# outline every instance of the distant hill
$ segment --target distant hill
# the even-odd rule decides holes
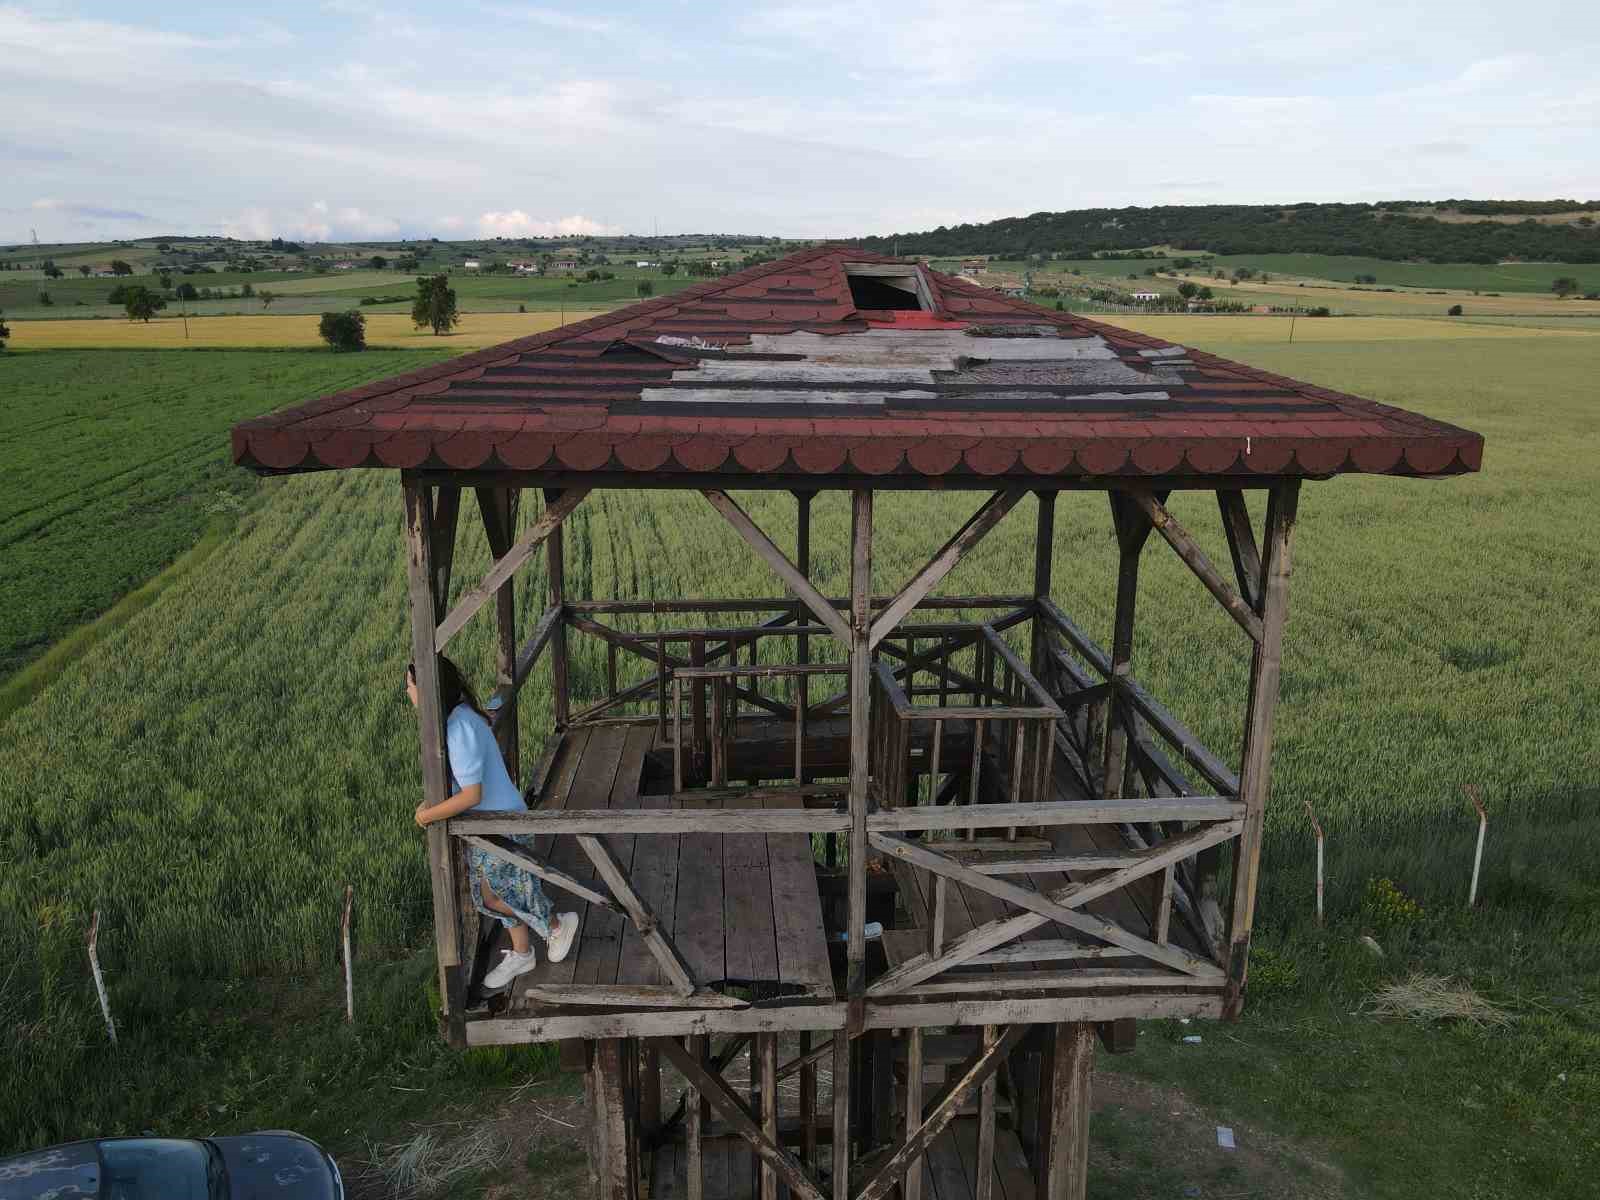
[[[1225,254],[1305,253],[1364,256],[1392,260],[1489,263],[1513,259],[1577,263],[1600,262],[1600,201],[1440,201],[1375,204],[1297,204],[1289,206],[1220,205],[1078,210],[1055,212],[859,240],[868,247],[886,252],[934,255],[986,254],[1014,257],[1037,253],[1084,259],[1101,252],[1160,246]]]

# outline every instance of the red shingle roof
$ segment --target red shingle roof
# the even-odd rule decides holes
[[[669,475],[851,476],[1028,477],[1324,475],[1347,472],[1437,475],[1478,470],[1482,436],[1403,410],[1320,388],[1085,318],[1029,305],[932,271],[922,272],[933,312],[857,309],[845,265],[900,261],[830,244],[585,321],[330,396],[234,426],[234,461],[264,472],[367,467]]]

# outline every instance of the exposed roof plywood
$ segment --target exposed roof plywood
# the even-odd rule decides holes
[[[649,476],[651,483],[716,475],[753,484],[802,485],[809,476],[939,478],[948,486],[1006,476],[1114,483],[1120,477],[1328,475],[1343,472],[1437,475],[1478,469],[1482,437],[1407,411],[1323,389],[1087,319],[1033,306],[922,268],[927,311],[856,310],[844,266],[866,262],[911,272],[918,267],[841,246],[824,246],[583,322],[325,398],[234,427],[234,460],[264,472],[370,467]]]

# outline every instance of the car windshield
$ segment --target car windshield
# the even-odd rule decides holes
[[[102,1200],[218,1200],[219,1194],[212,1187],[214,1171],[209,1150],[202,1143],[186,1140],[154,1138],[107,1139],[100,1144],[102,1168]]]

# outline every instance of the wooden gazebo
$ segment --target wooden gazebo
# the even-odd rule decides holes
[[[266,473],[374,467],[399,470],[407,517],[413,658],[419,670],[423,792],[442,800],[447,778],[434,656],[483,608],[498,614],[498,736],[532,811],[460,817],[428,833],[446,1035],[458,1046],[556,1041],[589,1072],[596,1177],[604,1197],[632,1198],[647,1174],[655,1197],[874,1200],[898,1187],[907,1200],[1083,1195],[1092,1041],[1126,1049],[1139,1017],[1237,1017],[1244,999],[1300,482],[1350,471],[1433,477],[1478,469],[1479,435],[1075,316],[1011,300],[915,264],[830,244],[606,315],[240,424],[232,434],[236,462]],[[785,594],[761,600],[573,598],[565,589],[562,522],[598,488],[696,490],[771,569]],[[1251,654],[1243,755],[1237,770],[1209,750],[1129,673],[1139,565],[1151,531],[1172,547],[1232,619]],[[466,899],[465,845],[524,863],[585,917],[579,945],[492,997],[479,990],[492,942]],[[1059,492],[1105,492],[1120,552],[1113,644],[1099,647],[1051,599],[1053,516]],[[874,492],[933,488],[984,493],[971,517],[895,595],[870,594]],[[1031,492],[1038,507],[1032,591],[1025,595],[934,596],[947,572]],[[811,499],[828,489],[850,493],[849,595],[825,596],[809,580]],[[555,725],[538,766],[519,773],[516,695],[542,655],[550,659]],[[495,564],[450,604],[454,536],[464,488],[474,488]],[[1215,565],[1165,506],[1176,489],[1214,492],[1232,563]],[[798,545],[780,549],[729,492],[781,488],[797,497]],[[513,578],[542,548],[548,602],[532,631],[514,628]],[[582,635],[606,645],[604,694],[573,696],[567,639]],[[536,859],[503,839],[514,832],[539,836]],[[518,521],[530,488],[543,492],[538,516]],[[748,1093],[736,1095],[730,1068],[748,1062]],[[831,1063],[831,1099],[819,1095],[819,1068]],[[1247,496],[1265,509],[1258,537]]]

